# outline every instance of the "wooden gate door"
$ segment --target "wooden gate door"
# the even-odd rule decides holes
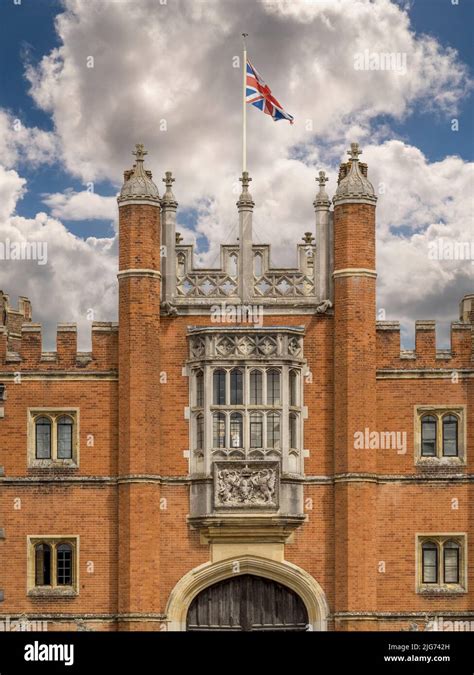
[[[193,601],[189,609],[187,619],[187,631],[306,631],[308,624],[308,617],[306,608],[300,597],[293,591],[286,587],[269,579],[251,575],[241,575],[222,581],[203,590]]]

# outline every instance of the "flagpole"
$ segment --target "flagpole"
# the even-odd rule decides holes
[[[242,33],[243,43],[243,61],[242,65],[243,77],[243,89],[242,94],[243,98],[242,105],[242,112],[243,116],[242,120],[243,124],[242,145],[242,172],[247,172],[247,141],[246,137],[247,127],[246,87],[247,59],[247,54],[246,41],[247,33]]]

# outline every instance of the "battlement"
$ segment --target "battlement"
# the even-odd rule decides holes
[[[400,323],[396,321],[377,321],[376,325],[377,343],[377,368],[417,369],[422,368],[451,368],[472,367],[474,358],[474,297],[468,295],[461,300],[460,311],[461,320],[451,322],[451,343],[449,349],[436,349],[436,322],[431,320],[419,320],[415,322],[415,350],[401,350],[400,331]]]
[[[77,325],[73,323],[59,323],[57,330],[56,351],[43,351],[42,346],[43,342],[41,324],[30,322],[22,324],[20,336],[14,349],[7,343],[8,332],[4,326],[0,326],[0,364],[6,371],[10,368],[16,371],[26,371],[33,370],[37,371],[54,370],[66,371],[77,370],[102,371],[116,370],[118,362],[118,324],[111,322],[92,322],[92,352],[81,352],[77,350]]]
[[[13,350],[18,348],[21,335],[22,325],[26,322],[31,322],[32,318],[32,309],[30,300],[26,297],[20,296],[18,302],[17,310],[10,306],[9,299],[9,295],[0,290],[0,328],[5,328],[8,349]]]

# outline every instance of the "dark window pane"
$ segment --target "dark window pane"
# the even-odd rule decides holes
[[[204,395],[204,379],[203,372],[199,371],[196,375],[196,407],[203,407]]]
[[[36,418],[35,426],[36,459],[51,459],[51,421],[45,417]]]
[[[243,372],[239,369],[234,369],[231,371],[230,392],[230,401],[231,405],[243,405]]]
[[[458,456],[458,420],[456,416],[452,415],[448,415],[443,418],[443,456]]]
[[[199,415],[196,419],[196,449],[203,449],[204,437],[204,419],[202,415]]]
[[[250,374],[250,404],[255,405],[260,405],[263,403],[262,382],[262,372],[257,370],[252,370]]]
[[[455,544],[451,544],[447,543],[444,548],[444,583],[459,583],[459,560],[460,562],[459,547]]]
[[[72,547],[68,544],[62,544],[57,547],[57,585],[72,585],[73,566],[72,565]]]
[[[298,419],[296,415],[290,413],[289,420],[289,424],[290,448],[295,449],[298,447],[298,436],[297,423]]]
[[[280,404],[280,373],[276,370],[272,369],[267,372],[267,405],[276,405]]]
[[[436,456],[436,433],[437,421],[435,417],[431,416],[426,416],[422,418],[421,432],[422,430],[422,456]]]
[[[271,413],[267,417],[267,448],[280,448],[280,415]]]
[[[298,374],[294,371],[290,371],[289,377],[290,389],[290,406],[298,406]]]
[[[438,554],[437,547],[431,544],[424,544],[422,548],[422,579],[423,583],[438,583]]]
[[[241,413],[232,413],[230,421],[230,443],[231,447],[236,448],[243,448],[243,419]]]
[[[66,416],[59,418],[57,428],[58,458],[64,459],[68,459],[72,458],[73,440],[73,420],[69,417]]]
[[[220,369],[214,371],[213,378],[213,401],[214,405],[225,405],[226,401],[225,391],[226,385],[225,381],[226,379],[226,372]]]
[[[226,444],[225,439],[225,415],[222,413],[215,413],[213,416],[213,448],[224,448]]]
[[[45,544],[37,544],[35,547],[35,586],[45,586],[51,585],[51,550],[49,545]]]
[[[259,448],[263,447],[263,420],[262,416],[259,412],[258,414],[252,414],[250,417],[250,448]]]

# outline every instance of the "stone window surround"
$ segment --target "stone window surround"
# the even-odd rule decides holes
[[[80,452],[79,441],[80,421],[79,408],[53,407],[32,407],[27,409],[27,450],[28,468],[77,468],[79,465],[79,456]],[[36,458],[35,436],[35,418],[42,416],[51,418],[52,424],[51,453],[51,459],[40,459]],[[73,447],[72,458],[68,459],[62,459],[57,457],[57,429],[56,420],[63,415],[73,418]]]
[[[414,405],[414,464],[420,466],[458,466],[467,464],[466,414],[466,405]],[[422,456],[421,451],[421,418],[429,414],[438,418],[437,439],[437,455],[434,457]],[[451,457],[442,455],[442,418],[448,414],[454,414],[458,419],[458,456]]]
[[[466,594],[468,589],[467,544],[467,534],[458,532],[454,533],[437,533],[417,533],[415,536],[416,558],[416,586],[415,590],[417,594],[443,595],[446,594]],[[422,554],[422,544],[429,542],[435,542],[438,546],[438,570],[443,566],[442,549],[443,545],[449,541],[453,541],[459,544],[460,548],[459,579],[459,584],[433,583],[423,583]]]
[[[79,593],[79,561],[80,539],[79,535],[64,534],[54,535],[43,534],[45,535],[27,535],[27,595],[37,597],[76,597]],[[41,543],[49,544],[52,548],[52,559],[53,581],[56,576],[56,548],[59,544],[64,543],[71,544],[73,551],[73,582],[72,586],[60,586],[56,585],[46,586],[36,586],[35,553],[35,546]]]

